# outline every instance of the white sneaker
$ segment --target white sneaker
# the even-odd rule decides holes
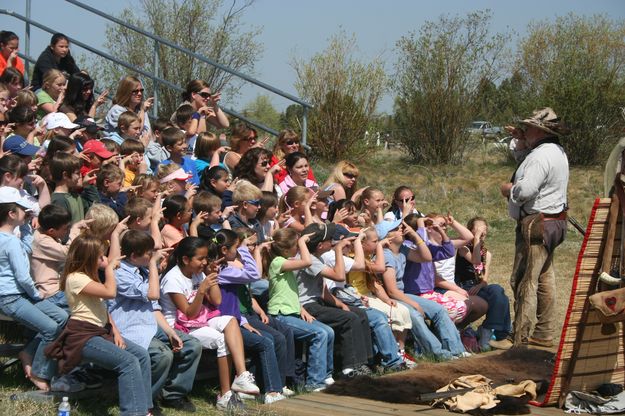
[[[256,396],[250,394],[242,393],[244,392],[240,392],[236,394],[238,395],[240,399],[245,400],[255,400],[256,398]]]
[[[230,400],[232,397],[233,393],[232,391],[228,391],[227,393],[218,396],[217,399],[216,405],[217,409],[224,411],[228,410],[229,406]]]
[[[287,387],[283,387],[282,391],[282,395],[286,397],[290,397],[295,395],[296,393],[292,390]]]
[[[264,403],[267,404],[271,404],[278,401],[286,399],[286,398],[283,394],[279,393],[276,393],[272,394],[265,394]]]
[[[256,395],[260,393],[260,391],[258,387],[255,383],[254,377],[249,371],[245,371],[239,375],[235,377],[235,378],[231,386],[231,389],[236,392],[239,392]]]
[[[330,386],[334,384],[335,383],[335,379],[334,381],[333,377],[329,377],[325,379],[324,382],[326,386]]]

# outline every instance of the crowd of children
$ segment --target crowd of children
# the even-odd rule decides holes
[[[267,404],[293,396],[295,390],[322,390],[336,378],[415,368],[417,356],[448,360],[469,356],[460,332],[485,314],[478,331],[479,349],[511,348],[509,302],[500,286],[488,283],[491,254],[486,247],[488,224],[484,218],[471,218],[466,228],[449,214],[423,214],[415,208],[414,194],[408,185],[396,188],[390,204],[380,189],[358,187],[359,168],[347,161],[339,161],[325,183],[318,182],[294,130],[282,130],[271,151],[267,140],[257,141],[257,131],[241,123],[232,126],[219,107],[220,96],[201,80],[189,81],[181,104],[171,117],[150,120],[147,113],[154,100],[147,98],[140,79],[130,76],[121,79],[102,128],[95,120],[104,96],[94,97],[94,80],[77,68],[49,68],[37,76],[37,91],[24,90],[23,67],[13,52],[17,37],[9,32],[0,32],[0,52],[9,81],[0,84],[0,104],[2,151],[0,155],[0,312],[32,330],[33,336],[20,356],[26,376],[40,390],[75,391],[97,384],[100,368],[117,373],[121,415],[157,415],[163,406],[193,412],[195,407],[189,398],[203,350],[214,350],[219,379],[218,409],[242,406],[241,400],[261,395]],[[47,54],[54,54],[67,38],[57,33]],[[209,131],[214,128],[229,132],[220,136]]]

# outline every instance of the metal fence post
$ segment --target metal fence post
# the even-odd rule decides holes
[[[307,119],[308,109],[306,106],[302,106],[303,108],[302,130],[302,142],[303,146],[307,146]]]
[[[158,118],[158,103],[159,105],[158,94],[159,84],[156,78],[160,77],[159,76],[159,67],[160,63],[159,54],[159,42],[155,38],[154,42],[153,61],[153,73],[154,77],[153,82],[153,92],[154,102],[152,108],[152,114],[153,118]]]
[[[25,51],[27,56],[30,56],[30,24],[26,21],[25,28]],[[29,20],[31,16],[31,0],[26,0],[26,16]],[[25,75],[29,74],[30,66],[28,61],[25,61]]]

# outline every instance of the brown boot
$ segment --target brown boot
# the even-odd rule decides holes
[[[492,340],[494,339],[489,340],[488,344],[493,348],[502,350],[506,350],[510,349],[513,345],[512,341],[510,339],[504,338],[506,339],[498,340]]]

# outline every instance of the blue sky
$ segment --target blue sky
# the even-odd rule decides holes
[[[387,71],[391,74],[395,58],[394,49],[395,42],[402,36],[412,31],[418,31],[423,22],[436,19],[443,14],[456,14],[463,15],[471,11],[489,9],[493,12],[492,28],[493,32],[510,32],[523,36],[529,21],[551,19],[571,12],[581,15],[606,14],[615,19],[625,19],[625,2],[618,0],[586,0],[527,1],[463,0],[415,1],[329,0],[304,1],[296,0],[257,0],[243,18],[246,23],[262,27],[263,31],[258,40],[264,44],[264,52],[259,58],[256,65],[256,77],[289,93],[296,94],[294,86],[295,75],[288,63],[292,56],[306,58],[324,49],[330,36],[340,30],[355,34],[361,58],[365,60],[381,54],[386,62]],[[106,21],[62,0],[32,0],[32,18],[42,23],[96,47],[101,47]],[[138,0],[82,0],[87,4],[98,8],[107,13],[116,14],[130,4],[139,4]],[[34,27],[31,33],[31,56],[37,57],[49,41],[50,35]],[[23,42],[24,23],[6,15],[0,15],[0,28],[16,32],[22,39],[21,50],[26,49]],[[262,91],[255,87],[244,87],[238,100],[226,105],[240,109]],[[0,0],[0,8],[6,8],[25,15],[25,0]],[[391,112],[392,97],[389,93],[382,101],[379,111]],[[281,111],[287,103],[283,99],[271,97],[274,104]]]

